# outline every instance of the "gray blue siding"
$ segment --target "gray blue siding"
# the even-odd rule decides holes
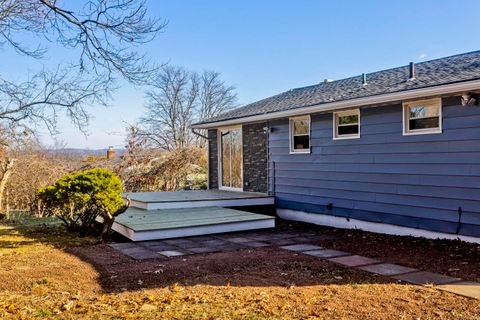
[[[480,236],[480,106],[461,106],[459,97],[443,98],[443,133],[437,134],[402,136],[402,104],[378,107],[361,108],[361,135],[360,139],[332,140],[332,113],[312,115],[311,142],[312,154],[289,154],[288,119],[271,121],[270,125],[273,129],[269,136],[269,150],[271,187],[275,194],[278,207],[359,219],[444,232],[475,236]],[[461,224],[459,225],[458,208],[462,209]],[[329,203],[333,203],[333,210],[326,209]]]

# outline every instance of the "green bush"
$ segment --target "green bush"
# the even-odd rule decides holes
[[[100,216],[103,221],[102,240],[106,241],[115,217],[125,211],[129,206],[125,204],[121,195],[122,191],[122,183],[118,176],[109,170],[100,168],[96,168],[84,171],[66,175],[59,179],[54,185],[39,189],[37,195],[41,205],[41,210],[62,220],[68,229],[80,232],[81,235],[86,235],[92,228],[96,218]]]

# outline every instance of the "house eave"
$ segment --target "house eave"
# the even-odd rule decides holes
[[[357,107],[372,105],[377,105],[399,101],[438,96],[449,94],[478,90],[480,89],[480,80],[467,81],[431,87],[398,92],[367,97],[315,105],[287,110],[225,120],[207,123],[198,123],[191,126],[195,129],[204,129],[215,128],[232,125],[262,121],[315,113],[320,112],[333,111]]]

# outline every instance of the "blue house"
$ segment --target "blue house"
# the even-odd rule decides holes
[[[480,92],[480,51],[478,51],[352,77],[335,81],[326,80],[319,84],[290,90],[194,124],[194,129],[208,129],[209,163],[209,188],[214,189],[268,193],[274,195],[278,216],[287,219],[345,228],[358,228],[376,232],[480,241],[480,109],[477,96]]]

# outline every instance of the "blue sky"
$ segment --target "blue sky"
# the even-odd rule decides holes
[[[145,48],[150,56],[159,62],[167,62],[200,71],[204,69],[219,71],[226,82],[236,86],[240,104],[249,103],[292,88],[315,84],[326,78],[337,79],[407,64],[480,49],[478,45],[478,20],[475,15],[480,11],[480,1],[433,1],[354,1],[274,0],[185,1],[149,0],[150,13],[168,19],[169,23],[164,32]],[[92,106],[91,111],[95,118],[89,129],[90,135],[86,138],[62,119],[61,124],[62,133],[59,137],[71,147],[103,148],[112,145],[119,147],[123,146],[124,122],[133,123],[143,112],[143,90],[125,85],[115,93],[111,106],[106,109]],[[18,68],[14,67],[16,57],[12,55],[10,67],[0,67],[1,72],[18,72]],[[51,138],[44,134],[44,143],[51,143]],[[54,63],[56,59],[49,59],[45,64]]]

